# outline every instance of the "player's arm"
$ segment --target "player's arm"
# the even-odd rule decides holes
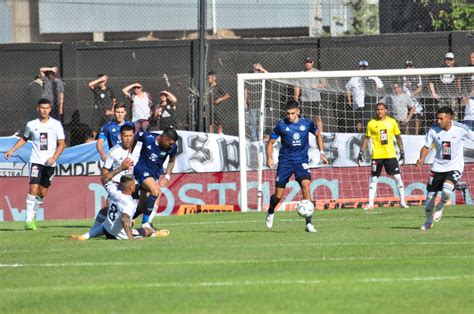
[[[267,166],[270,168],[274,167],[273,166],[273,161],[272,157],[273,149],[273,144],[275,143],[276,139],[272,139],[270,138],[268,142],[266,147],[267,161]]]
[[[98,152],[100,155],[102,161],[105,161],[107,157],[107,156],[104,151],[103,147],[104,139],[100,137],[97,140],[96,144],[96,148]]]
[[[21,136],[11,149],[4,154],[5,159],[7,159],[8,160],[15,151],[20,148],[27,143],[27,138]]]
[[[112,178],[121,172],[128,169],[133,166],[133,160],[130,158],[128,157],[124,159],[121,164],[118,168],[108,172],[101,176],[101,180],[102,184],[105,184],[111,180],[112,180]]]
[[[397,134],[399,135],[395,135],[396,140],[397,144],[398,147],[400,152],[400,156],[399,161],[400,165],[403,165],[405,163],[405,159],[404,150],[403,141],[401,135],[402,134]]]
[[[358,155],[357,161],[359,165],[363,160],[363,155],[365,150],[367,149],[370,138],[370,137],[366,134],[363,141],[361,145],[360,151]]]
[[[161,187],[163,187],[167,185],[170,180],[173,169],[175,165],[176,160],[176,156],[170,156],[170,158],[166,169],[164,178],[160,179],[160,181],[159,183]]]
[[[430,150],[430,148],[423,146],[421,150],[420,151],[420,155],[418,161],[417,159],[416,165],[419,166],[423,165],[426,158]]]
[[[55,152],[54,152],[53,156],[47,159],[47,164],[49,165],[53,165],[57,160],[64,150],[66,146],[65,141],[64,139],[58,139],[57,143],[57,147]]]
[[[318,148],[320,152],[320,156],[322,161],[326,164],[329,164],[329,161],[326,156],[324,151],[324,147],[323,140],[320,130],[318,129],[315,134]]]
[[[123,228],[126,233],[129,240],[134,240],[134,236],[133,235],[130,227],[131,223],[130,217],[128,214],[124,213],[122,213],[122,217],[121,220]]]

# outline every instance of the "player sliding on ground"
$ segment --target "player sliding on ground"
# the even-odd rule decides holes
[[[397,121],[387,115],[388,111],[387,105],[383,103],[376,103],[376,118],[369,121],[367,127],[365,137],[358,156],[358,160],[359,166],[363,159],[363,153],[366,149],[371,138],[372,140],[372,150],[371,175],[369,185],[369,204],[363,209],[369,210],[374,208],[374,204],[377,188],[377,183],[381,174],[382,168],[385,168],[386,174],[394,176],[400,197],[400,206],[404,208],[409,208],[405,201],[405,192],[400,170],[399,161],[403,166],[404,160],[404,152],[403,143]],[[400,152],[400,159],[397,161],[395,148],[393,139],[395,136]]]
[[[464,140],[474,140],[474,133],[465,125],[452,120],[455,112],[448,106],[437,109],[437,122],[429,131],[426,136],[425,143],[420,152],[420,158],[416,161],[417,166],[422,166],[433,144],[436,150],[434,161],[431,167],[431,171],[427,187],[427,196],[425,204],[425,209],[426,221],[420,230],[427,230],[431,229],[434,221],[439,222],[442,217],[444,204],[449,201],[457,183],[461,179],[464,168],[463,144]],[[441,198],[435,209],[432,217],[432,210],[434,206],[436,196],[441,190]]]
[[[329,162],[324,153],[322,135],[315,125],[313,121],[299,117],[300,111],[298,102],[292,100],[287,103],[286,110],[287,118],[279,121],[273,130],[266,148],[267,154],[267,166],[271,168],[274,166],[272,157],[273,145],[278,138],[281,137],[281,148],[279,154],[276,178],[276,190],[270,199],[270,206],[266,218],[266,226],[271,229],[273,224],[275,208],[284,195],[286,185],[289,181],[290,176],[294,174],[296,180],[300,185],[304,199],[311,201],[310,187],[311,179],[311,173],[308,164],[309,138],[309,133],[313,133],[316,137],[318,147],[320,151],[320,156],[324,163],[328,164]],[[306,217],[305,232],[317,232],[312,223],[311,217]]]
[[[136,185],[134,177],[130,174],[121,175],[119,184],[114,183],[112,179],[121,172],[129,170],[133,165],[133,160],[127,156],[122,162],[120,167],[101,176],[101,180],[109,195],[109,206],[106,221],[101,225],[94,227],[92,233],[96,235],[103,233],[107,239],[127,240],[140,239],[146,237],[156,237],[157,233],[151,228],[147,227],[143,227],[139,229],[132,229],[132,218],[136,211],[136,203],[131,194],[135,191]],[[71,235],[69,239],[76,240],[87,240],[86,236]]]

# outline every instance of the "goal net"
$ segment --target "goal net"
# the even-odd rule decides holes
[[[359,167],[357,160],[367,123],[370,119],[375,117],[375,103],[386,102],[390,115],[398,121],[405,149],[405,163],[401,168],[408,204],[421,205],[424,199],[429,170],[434,155],[431,151],[423,167],[415,167],[426,133],[435,122],[437,109],[443,106],[450,106],[456,113],[455,120],[461,122],[474,118],[474,68],[468,67],[454,68],[438,68],[311,72],[265,73],[238,74],[238,93],[239,115],[241,206],[242,211],[266,210],[275,188],[276,166],[270,170],[266,165],[266,146],[270,133],[280,119],[285,118],[285,104],[297,96],[300,103],[302,116],[312,120],[323,130],[324,151],[330,161],[329,165],[322,164],[314,135],[310,137],[309,164],[312,178],[311,195],[318,208],[361,208],[368,202],[368,181],[370,174],[370,148],[366,153],[363,164]],[[461,186],[455,191],[453,202],[473,202],[470,191],[474,191],[474,143],[466,143],[464,152],[466,164]],[[390,206],[398,204],[398,194],[394,178],[383,172],[378,182],[376,206]],[[300,186],[291,177],[282,202],[287,205],[301,199]],[[278,163],[279,140],[273,148],[274,164]]]

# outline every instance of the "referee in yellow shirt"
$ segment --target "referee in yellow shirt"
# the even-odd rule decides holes
[[[376,103],[376,118],[369,121],[367,127],[365,137],[361,147],[358,159],[358,163],[362,162],[363,153],[367,147],[370,139],[372,139],[372,151],[371,174],[369,185],[369,202],[365,210],[373,209],[376,193],[378,180],[381,174],[382,168],[385,168],[386,174],[394,176],[400,196],[400,206],[404,208],[408,208],[405,199],[405,193],[399,165],[404,163],[404,150],[401,135],[397,121],[387,115],[388,111],[387,105],[383,103]],[[394,144],[394,137],[396,138],[397,144],[400,150],[400,160],[398,161],[396,157],[396,152]]]

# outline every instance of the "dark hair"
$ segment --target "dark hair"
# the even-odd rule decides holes
[[[124,133],[126,131],[130,131],[134,132],[134,127],[128,124],[125,124],[121,126],[120,129],[120,133]]]
[[[208,74],[208,76],[215,75],[217,74],[213,71],[209,71],[211,72],[208,72],[207,76]]]
[[[105,76],[105,74],[101,73],[97,75],[97,79],[98,78]]]
[[[120,179],[120,184],[123,186],[129,186],[131,182],[133,182],[135,179],[133,175],[131,174],[124,174],[126,175],[122,175]]]
[[[452,110],[453,109],[447,106],[445,106],[440,108],[439,108],[436,113],[439,114],[443,113],[446,114],[451,114],[449,115],[454,116],[454,111]]]
[[[177,141],[178,139],[178,135],[176,131],[173,127],[169,127],[165,129],[164,129],[162,133],[162,136],[165,136],[170,139],[174,141]]]
[[[384,102],[380,102],[376,104],[375,107],[379,106],[380,105],[386,107],[384,108],[388,110],[388,108],[387,104],[383,103]]]
[[[38,102],[37,106],[38,104],[38,106],[44,104],[50,104],[51,106],[51,103],[49,99],[45,98],[41,98]]]
[[[126,105],[123,103],[116,103],[114,107],[114,111],[115,110],[119,108],[125,108],[126,110]]]
[[[298,102],[294,100],[291,100],[287,102],[286,107],[287,111],[289,109],[292,109],[299,108],[299,104]]]

